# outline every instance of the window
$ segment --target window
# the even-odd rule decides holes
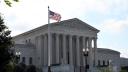
[[[30,57],[29,60],[29,64],[32,64],[32,57]]]
[[[25,63],[25,57],[22,57],[22,63],[26,64]]]

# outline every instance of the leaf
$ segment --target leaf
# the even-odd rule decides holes
[[[4,0],[5,4],[6,3],[10,8],[12,3],[9,1],[9,0]]]
[[[12,1],[19,2],[19,0],[18,0],[14,0]]]

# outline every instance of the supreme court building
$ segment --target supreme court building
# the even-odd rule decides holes
[[[97,34],[99,31],[99,30],[78,19],[77,18],[73,18],[73,19],[66,20],[59,22],[44,25],[34,29],[18,35],[12,38],[15,43],[15,47],[14,45],[15,51],[16,52],[20,52],[20,62],[22,62],[28,65],[31,64],[35,65],[37,67],[42,69],[42,71],[46,71],[47,72],[47,70],[49,58],[48,52],[50,52],[50,65],[65,65],[64,67],[66,66],[70,68],[66,68],[71,70],[73,70],[68,72],[85,72],[86,69],[89,72],[96,72],[96,67],[99,63],[97,45]],[[83,49],[87,50],[88,48],[88,55],[84,55]],[[120,52],[119,54],[117,51],[117,57],[119,57]],[[49,42],[47,41],[50,41],[50,47],[48,45]],[[114,59],[115,56],[111,57]],[[48,31],[48,26],[50,27]],[[87,67],[88,69],[84,68]],[[50,50],[47,49],[51,48],[50,49]],[[109,60],[108,58],[108,60],[107,63]],[[48,33],[49,31],[49,35]],[[100,49],[99,51],[101,51]],[[50,37],[50,40],[49,39]]]

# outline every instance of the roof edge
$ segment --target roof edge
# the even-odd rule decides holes
[[[99,48],[97,49],[102,49],[103,50],[115,52],[121,54],[120,52],[112,49],[104,48]]]
[[[30,30],[22,33],[15,36],[13,36],[13,38],[17,38],[16,37],[25,35],[34,31],[35,31],[39,30],[43,28],[47,28],[48,26],[48,24],[44,24],[44,25],[38,27]],[[99,31],[101,31],[97,29],[83,21],[77,18],[71,18],[73,19],[62,20],[64,21],[50,23],[51,25],[56,24],[58,24],[65,21],[75,20],[79,20],[80,22],[85,24],[89,27],[96,30],[98,34]]]

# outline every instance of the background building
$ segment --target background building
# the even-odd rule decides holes
[[[109,49],[105,48],[98,48],[97,51],[97,61],[96,65],[97,63],[97,68],[111,67],[112,70],[113,68],[113,72],[119,72],[120,70],[120,52]]]
[[[124,70],[128,71],[128,58],[120,58],[120,62],[121,60],[120,65],[122,70]]]

